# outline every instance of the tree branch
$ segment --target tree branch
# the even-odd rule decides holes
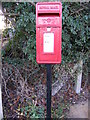
[[[1,15],[4,16],[2,15],[7,16],[19,16],[19,14],[11,13],[1,13],[0,15]]]
[[[36,7],[36,4],[34,2],[30,2],[30,4]]]

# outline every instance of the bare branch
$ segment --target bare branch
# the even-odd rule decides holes
[[[37,5],[33,2],[30,2],[30,5],[31,3],[34,7],[35,6]]]
[[[76,14],[74,13],[78,13],[84,9],[85,8],[82,8],[70,14],[71,15]]]
[[[3,15],[6,16],[19,16],[19,14],[11,13],[1,13],[0,16],[2,15],[3,17]]]

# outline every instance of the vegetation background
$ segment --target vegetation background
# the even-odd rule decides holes
[[[35,4],[37,3],[29,2],[25,2],[21,3],[19,2],[13,3],[5,2],[7,3],[3,3],[3,12],[7,14],[5,16],[5,20],[6,24],[12,23],[12,27],[10,28],[6,28],[3,32],[3,40],[5,37],[8,41],[7,45],[5,45],[2,49],[2,62],[3,66],[2,70],[3,78],[3,98],[4,116],[5,118],[12,117],[18,117],[19,115],[19,118],[26,117],[37,118],[41,118],[45,117],[46,113],[46,91],[45,93],[46,87],[46,74],[45,65],[38,65],[36,62],[36,21]],[[76,73],[74,74],[70,74],[71,69],[73,68],[74,64],[78,64],[81,59],[83,62],[83,75],[82,88],[87,88],[87,83],[84,81],[87,81],[87,77],[88,69],[89,62],[88,62],[90,50],[89,49],[90,45],[89,40],[89,34],[90,30],[89,25],[89,17],[90,19],[89,11],[89,7],[90,7],[88,3],[70,2],[68,3],[66,2],[62,3],[62,63],[59,65],[52,65],[52,71],[53,83],[57,80],[61,81],[62,82],[64,78],[65,87],[64,85],[64,90],[60,91],[62,92],[62,96],[60,96],[60,93],[55,96],[52,97],[52,117],[56,117],[60,118],[63,114],[65,118],[65,112],[68,108],[69,104],[68,98],[70,100],[71,95],[73,96],[72,102],[80,97],[75,93],[74,88],[75,81],[76,77]],[[58,103],[54,103],[57,99]],[[68,85],[67,83],[67,79],[69,80]],[[43,98],[41,102],[40,98]],[[66,94],[69,92],[70,94]]]

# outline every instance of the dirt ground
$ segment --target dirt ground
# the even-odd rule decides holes
[[[69,118],[88,118],[89,111],[88,108],[88,99],[87,101],[81,102],[80,102],[77,104],[70,106],[70,111],[68,117]]]

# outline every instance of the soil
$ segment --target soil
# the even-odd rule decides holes
[[[81,102],[77,103],[79,104],[72,105],[70,106],[70,110],[68,116],[68,118],[88,118],[88,99],[87,101]]]

